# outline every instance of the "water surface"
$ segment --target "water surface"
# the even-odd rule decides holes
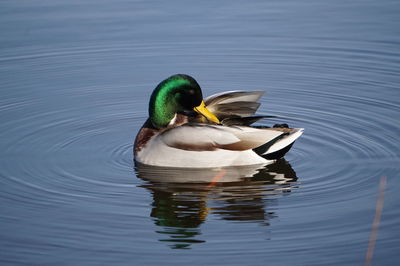
[[[377,197],[379,178],[387,176],[384,205],[372,265],[395,265],[400,262],[399,160],[400,104],[400,4],[396,1],[251,1],[220,1],[207,3],[180,1],[1,1],[0,6],[0,209],[0,261],[2,265],[188,265],[266,265],[360,265],[364,263]],[[278,117],[261,121],[260,125],[269,126],[279,122],[306,129],[284,160],[265,167],[247,167],[236,169],[187,170],[134,167],[132,155],[133,139],[147,116],[147,103],[152,90],[163,79],[175,73],[186,73],[196,78],[206,95],[228,90],[267,90],[258,113]]]

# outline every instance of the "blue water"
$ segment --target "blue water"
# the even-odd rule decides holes
[[[374,215],[380,177],[387,176],[383,210],[372,261],[372,265],[397,265],[400,261],[399,160],[400,134],[400,3],[396,1],[224,1],[73,1],[0,1],[0,265],[276,265],[364,265]],[[153,89],[161,80],[175,73],[185,73],[195,77],[206,95],[228,90],[267,90],[258,113],[278,117],[261,121],[261,125],[270,126],[278,122],[305,128],[305,132],[285,158],[263,169],[246,168],[225,170],[221,183],[212,183],[213,177],[221,174],[221,168],[203,171],[149,168],[134,169],[132,149],[135,136],[147,116],[148,99]]]

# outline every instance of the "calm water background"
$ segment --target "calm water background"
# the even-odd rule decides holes
[[[396,1],[294,1],[14,1],[0,1],[0,265],[13,265],[211,265],[363,265],[375,209],[380,176],[388,176],[384,207],[373,259],[373,265],[394,265],[400,263],[399,153],[400,141],[400,3]],[[197,79],[206,95],[227,90],[266,90],[259,113],[278,117],[262,121],[262,125],[285,122],[294,127],[303,127],[307,130],[283,161],[263,169],[193,170],[133,169],[132,144],[138,130],[146,118],[149,95],[158,82],[174,73],[188,73]],[[210,183],[215,175],[223,176],[222,183]]]

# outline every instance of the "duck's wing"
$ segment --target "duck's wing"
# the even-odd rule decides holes
[[[219,149],[237,151],[251,150],[261,146],[269,142],[274,141],[280,136],[285,133],[278,130],[268,130],[241,126],[229,127],[219,125],[197,124],[188,124],[177,127],[165,131],[157,137],[167,146],[178,149],[192,151],[211,151]]]
[[[250,116],[254,115],[260,105],[258,101],[266,91],[229,91],[212,95],[204,99],[204,101],[208,109],[219,118],[222,120],[226,118],[234,116],[239,117],[243,117]]]
[[[261,119],[268,118],[274,118],[277,116],[253,115],[255,116],[245,116],[247,117],[233,116],[227,117],[221,121],[221,125],[222,124],[226,126],[234,126],[232,125],[241,126],[249,126],[257,121]]]
[[[256,102],[262,97],[265,92],[266,91],[243,91],[238,90],[234,91],[228,91],[219,93],[209,96],[208,97],[204,99],[204,101],[207,106],[211,105],[227,103],[238,102]]]

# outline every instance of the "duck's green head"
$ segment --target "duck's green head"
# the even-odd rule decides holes
[[[201,114],[211,121],[219,124],[218,118],[205,108],[201,89],[198,83],[190,76],[182,74],[178,74],[170,77],[161,82],[154,90],[151,96],[149,106],[149,114],[152,124],[157,128],[161,128],[166,127],[178,112],[193,110]]]

